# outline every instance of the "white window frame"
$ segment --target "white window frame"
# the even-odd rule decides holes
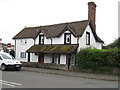
[[[26,53],[24,52],[20,52],[20,58],[26,58]]]

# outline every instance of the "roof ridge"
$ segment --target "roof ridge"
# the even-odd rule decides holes
[[[35,28],[40,28],[42,26],[36,26],[32,27],[26,27],[23,29]]]
[[[44,27],[51,26],[63,24],[67,24],[80,22],[91,21],[87,19],[87,20],[75,21],[70,22],[60,23],[48,25],[41,26]]]
[[[87,19],[87,20],[75,21],[62,23],[53,24],[47,25],[45,25],[41,26],[43,25],[39,26],[29,27],[25,27],[26,29],[31,28],[37,28],[44,27],[57,25],[66,24],[76,23],[80,22],[91,21]]]

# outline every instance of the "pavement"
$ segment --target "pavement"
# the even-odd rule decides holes
[[[36,72],[41,73],[49,74],[58,75],[68,76],[75,77],[79,77],[93,79],[101,80],[110,81],[118,81],[118,76],[116,75],[102,74],[89,73],[79,72],[66,71],[60,70],[47,69],[39,68],[38,68],[24,67],[23,66],[21,70],[26,71]]]

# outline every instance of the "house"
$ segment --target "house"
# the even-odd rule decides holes
[[[93,2],[89,2],[88,5],[88,20],[79,21],[66,23],[57,24],[44,26],[36,27],[26,27],[16,35],[12,38],[15,40],[15,46],[16,58],[24,62],[34,62],[47,63],[66,64],[74,64],[76,63],[75,58],[76,53],[80,51],[81,48],[92,47],[94,47],[98,49],[102,49],[102,46],[104,42],[97,36],[96,31],[95,17],[96,15],[96,4]]]
[[[6,44],[2,43],[1,41],[0,44],[0,51],[5,51],[6,52],[7,51],[7,47]]]
[[[6,52],[13,56],[14,58],[15,53],[14,49],[14,45],[11,45],[11,43],[7,43],[7,44],[0,42],[0,52]]]

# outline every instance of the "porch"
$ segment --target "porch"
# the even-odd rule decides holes
[[[75,55],[77,51],[78,45],[33,45],[33,46],[29,48],[26,52],[28,53],[28,62],[33,62],[48,63],[63,64],[75,64]]]

